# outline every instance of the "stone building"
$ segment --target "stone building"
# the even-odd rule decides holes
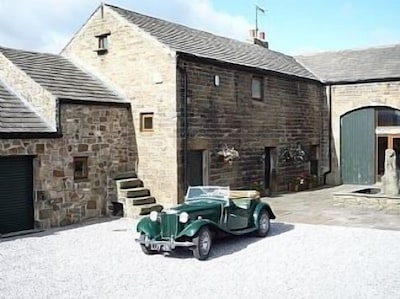
[[[334,52],[328,52],[305,56],[300,56],[295,58],[316,75],[326,87],[327,101],[330,108],[331,140],[330,152],[331,160],[330,172],[327,178],[327,182],[333,184],[372,184],[379,182],[383,173],[385,152],[387,148],[394,149],[398,156],[400,153],[400,45],[380,47],[358,50],[349,50]]]
[[[61,56],[4,48],[0,49],[0,234],[17,231],[71,224],[90,217],[95,217],[107,214],[107,202],[116,198],[114,177],[117,173],[134,169],[137,156],[130,104],[123,98],[108,88],[92,75],[87,74]]]
[[[162,204],[167,205],[181,200],[186,186],[196,184],[229,185],[234,188],[248,188],[262,184],[268,190],[287,190],[289,180],[310,172],[321,178],[328,166],[328,116],[324,88],[320,81],[292,57],[267,49],[266,42],[256,38],[257,44],[242,42],[204,32],[109,5],[101,5],[65,47],[61,54],[79,66],[93,73],[122,94],[131,102],[138,155],[138,175]],[[233,160],[229,159],[229,154],[234,156]]]
[[[95,216],[107,215],[110,202],[120,201],[120,193],[114,180],[117,175],[128,171],[137,175],[160,203],[167,207],[182,200],[187,186],[200,184],[227,185],[233,188],[265,188],[267,192],[287,190],[290,182],[312,173],[321,183],[371,183],[380,179],[384,147],[400,148],[399,113],[400,105],[397,100],[400,92],[400,46],[354,51],[345,51],[293,57],[269,49],[263,35],[252,37],[252,43],[237,41],[109,5],[102,4],[91,16],[65,47],[60,55],[54,55],[0,48],[0,213],[0,233],[11,231],[65,225]]]

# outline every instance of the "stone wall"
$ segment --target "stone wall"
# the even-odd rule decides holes
[[[381,194],[368,194],[346,193],[336,193],[332,195],[334,205],[339,206],[350,208],[360,208],[369,209],[377,211],[383,211],[387,212],[391,214],[395,214],[400,215],[400,197],[396,196],[388,196]]]
[[[0,155],[34,155],[34,216],[36,228],[47,228],[55,226],[61,226],[79,222],[86,218],[108,215],[107,206],[110,200],[116,200],[116,185],[113,178],[117,173],[134,169],[137,156],[131,112],[128,108],[120,106],[60,104],[60,120],[63,137],[56,139],[2,139],[0,143]],[[88,157],[88,178],[83,180],[74,180],[73,156],[83,156]]]
[[[177,142],[176,87],[176,62],[175,53],[164,46],[155,39],[124,19],[105,5],[103,18],[100,9],[95,12],[88,21],[65,48],[61,53],[83,68],[91,72],[129,99],[132,105],[133,120],[139,157],[138,164],[138,175],[156,198],[161,204],[176,203],[177,195]],[[154,113],[154,132],[140,132],[140,114],[142,113]],[[98,41],[95,36],[109,31],[108,42],[108,52],[102,56],[97,54]]]
[[[264,180],[264,168],[262,158],[265,147],[274,147],[276,153],[272,176],[274,181],[272,188],[276,190],[287,190],[289,181],[295,177],[309,171],[309,162],[282,161],[281,155],[285,147],[293,148],[299,143],[308,154],[312,145],[316,146],[319,163],[318,175],[322,176],[328,165],[328,123],[325,90],[319,82],[301,80],[275,75],[271,73],[256,73],[238,68],[202,63],[196,61],[182,60],[181,67],[186,69],[187,75],[189,149],[208,150],[210,155],[209,168],[209,184],[222,185],[229,185],[233,188],[246,188]],[[216,154],[223,144],[233,147],[239,151],[240,158],[231,165],[220,161]],[[262,76],[263,80],[264,97],[263,101],[253,100],[251,94],[251,81],[253,75]],[[183,103],[183,72],[180,72],[177,82],[180,86],[178,97],[178,102]],[[219,75],[220,83],[219,87],[214,85],[214,75]],[[180,118],[183,119],[183,106],[180,106]],[[180,158],[181,174],[183,170],[182,161]],[[183,132],[183,120],[179,129]]]
[[[364,107],[383,106],[391,107],[396,109],[400,109],[400,81],[395,81],[393,82],[363,83],[358,84],[338,85],[332,86],[332,151],[333,149],[332,158],[332,172],[328,179],[328,183],[335,184],[341,184],[340,171],[340,127],[341,117],[348,112]]]

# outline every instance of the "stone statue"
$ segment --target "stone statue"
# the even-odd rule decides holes
[[[392,149],[386,149],[385,151],[385,155],[384,174],[382,177],[382,183],[383,193],[387,195],[395,196],[399,194],[398,177],[396,166],[396,154],[394,150]]]

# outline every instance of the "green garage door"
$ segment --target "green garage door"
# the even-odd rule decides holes
[[[10,157],[0,157],[0,234],[25,230],[32,229],[34,225],[33,206],[33,179],[32,158],[29,156],[14,156]]]
[[[374,173],[375,158],[374,154],[375,150],[375,113],[374,108],[365,108],[363,109],[357,110],[343,116],[341,120],[341,173],[342,183],[347,184],[372,184],[375,182]]]

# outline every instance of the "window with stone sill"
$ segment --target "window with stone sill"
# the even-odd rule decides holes
[[[75,157],[73,158],[74,168],[74,179],[76,180],[87,179],[88,177],[88,158],[86,157]]]
[[[152,113],[140,113],[140,128],[141,132],[150,132],[154,131],[153,122],[153,118],[154,114]]]
[[[263,78],[259,77],[253,77],[252,80],[252,86],[251,84],[252,91],[251,89],[252,97],[253,99],[261,101],[263,100]]]

